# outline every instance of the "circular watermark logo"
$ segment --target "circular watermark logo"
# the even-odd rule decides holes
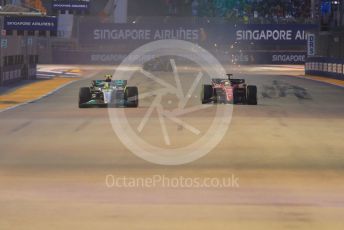
[[[149,162],[162,165],[177,165],[189,163],[203,157],[218,145],[225,135],[231,121],[233,108],[232,104],[202,104],[200,93],[204,84],[210,84],[212,78],[225,78],[226,72],[216,58],[204,49],[197,45],[186,41],[176,40],[161,40],[146,44],[133,51],[116,69],[113,75],[113,80],[127,80],[129,85],[136,84],[139,90],[139,105],[138,109],[124,108],[109,108],[108,112],[113,129],[123,144],[135,155]],[[153,60],[158,60],[159,56],[167,60],[170,71],[151,71],[146,69],[143,64]],[[178,67],[177,57],[198,68]],[[187,77],[182,73],[187,68]],[[174,108],[170,108],[173,103]]]

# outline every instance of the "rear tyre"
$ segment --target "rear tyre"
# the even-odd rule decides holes
[[[213,97],[213,89],[211,85],[203,85],[202,100],[202,104],[206,104],[211,102],[211,98]]]
[[[138,107],[139,100],[138,97],[138,88],[136,87],[127,87],[125,91],[125,102],[127,107],[135,108]]]
[[[247,96],[246,98],[246,93],[245,89],[239,88],[235,88],[233,91],[233,104],[245,104],[246,102]]]
[[[85,108],[89,107],[84,103],[86,103],[90,101],[92,96],[89,88],[87,87],[82,87],[81,89],[80,87],[79,94],[79,108]]]
[[[255,86],[249,85],[251,86],[247,86],[247,104],[250,105],[257,105],[257,86]]]

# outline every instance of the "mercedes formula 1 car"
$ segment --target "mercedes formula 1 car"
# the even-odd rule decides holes
[[[228,79],[212,79],[211,85],[203,85],[202,96],[201,95],[202,100],[202,104],[212,103],[222,103],[227,104],[231,103],[236,104],[240,104],[257,105],[257,87],[253,85],[247,85],[244,79],[232,79],[232,74],[228,74]]]
[[[138,107],[138,87],[131,87],[127,86],[127,80],[112,80],[108,78],[107,80],[96,80],[92,81],[92,85],[89,87],[84,87],[80,88],[79,95],[79,108],[84,108],[96,106],[123,107]]]

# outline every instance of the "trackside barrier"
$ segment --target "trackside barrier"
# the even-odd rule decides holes
[[[344,59],[340,59],[324,57],[310,57],[312,58],[307,58],[305,65],[305,74],[310,75],[312,75],[323,76],[337,79],[344,80]]]

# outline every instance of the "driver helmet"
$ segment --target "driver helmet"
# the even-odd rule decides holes
[[[110,74],[106,74],[105,76],[106,80],[105,81],[107,82],[111,82],[112,80],[112,75]]]

